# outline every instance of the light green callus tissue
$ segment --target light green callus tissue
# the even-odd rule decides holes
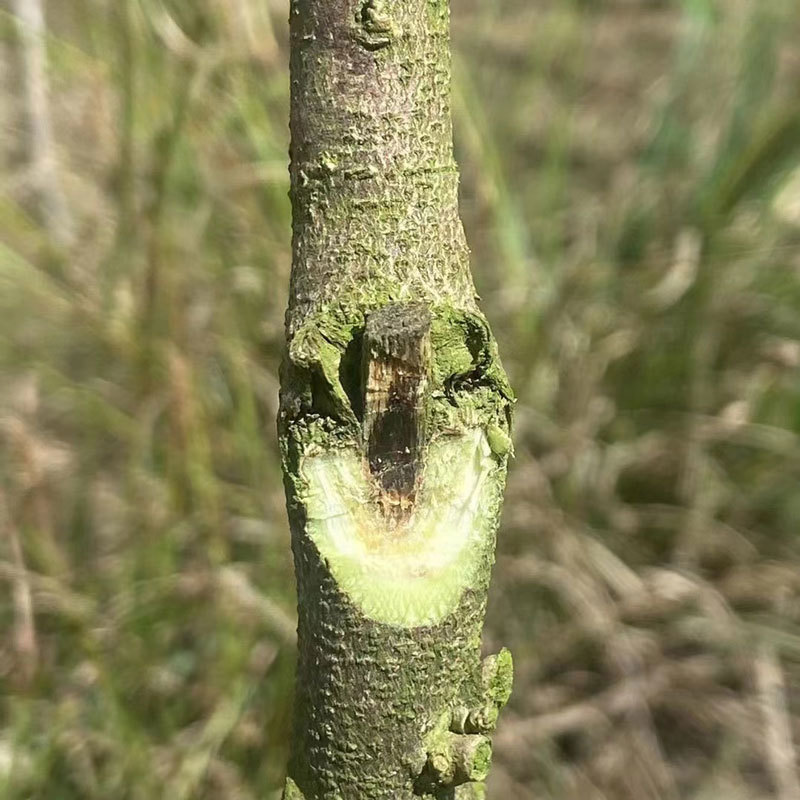
[[[488,538],[492,536],[493,498],[497,491],[496,475],[498,464],[483,429],[474,429],[457,436],[439,438],[430,445],[416,504],[407,519],[396,522],[386,518],[375,501],[376,491],[365,470],[360,454],[352,449],[304,457],[301,470],[306,489],[304,499],[307,516],[307,530],[339,586],[366,617],[382,623],[408,628],[437,624],[456,609],[465,590],[471,586],[483,562]]]

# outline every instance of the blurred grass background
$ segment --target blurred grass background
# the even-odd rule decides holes
[[[478,287],[518,394],[516,445],[486,636],[488,648],[510,645],[518,664],[515,693],[496,738],[493,797],[564,800],[797,800],[800,794],[795,748],[800,732],[800,11],[793,0],[459,0],[453,7],[457,155],[463,171],[462,204]],[[38,21],[35,0],[14,0],[0,10],[0,795],[16,800],[261,800],[279,797],[288,743],[294,659],[294,586],[274,427],[290,250],[286,2],[277,0],[48,0]]]

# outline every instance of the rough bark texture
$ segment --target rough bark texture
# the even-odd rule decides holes
[[[489,734],[510,691],[511,664],[508,652],[480,661],[481,634],[508,456],[511,395],[486,321],[478,310],[457,203],[458,178],[453,159],[450,108],[449,11],[447,0],[294,0],[291,7],[292,64],[291,168],[294,221],[294,254],[279,426],[298,584],[299,654],[293,746],[285,797],[311,800],[409,800],[414,797],[481,798],[491,752]]]

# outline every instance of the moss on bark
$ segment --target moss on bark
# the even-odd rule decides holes
[[[478,798],[492,751],[487,738],[510,691],[510,656],[505,654],[480,662],[481,634],[508,456],[511,396],[488,325],[477,306],[457,204],[458,178],[453,159],[450,113],[449,14],[447,0],[294,0],[291,9],[293,262],[279,425],[298,586],[299,652],[294,732],[285,800],[409,800],[414,797]],[[401,525],[385,513],[380,484],[371,473],[364,433],[364,334],[371,313],[410,301],[426,304],[430,314],[430,363],[426,373],[418,486]]]

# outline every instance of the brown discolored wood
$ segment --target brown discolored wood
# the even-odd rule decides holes
[[[374,312],[367,319],[363,350],[364,406],[363,430],[365,455],[370,473],[378,485],[384,510],[394,516],[401,515],[413,506],[417,487],[422,473],[426,440],[425,421],[425,402],[428,389],[431,360],[430,332],[431,316],[426,305],[415,303],[396,303]]]

